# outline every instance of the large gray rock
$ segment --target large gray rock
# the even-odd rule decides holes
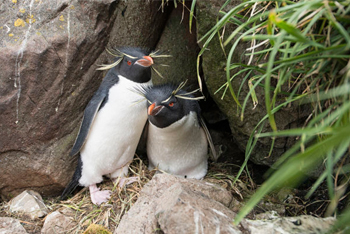
[[[4,1],[0,6],[2,31],[0,43],[0,62],[2,66],[0,73],[0,131],[1,135],[0,148],[0,195],[4,199],[14,196],[25,188],[35,187],[38,192],[47,195],[58,195],[71,178],[76,165],[68,154],[74,142],[85,106],[99,86],[104,73],[96,71],[97,65],[106,62],[105,48],[110,41],[109,47],[130,45],[145,47],[154,47],[160,35],[167,16],[159,11],[160,1],[150,2],[106,0],[63,0],[41,1]]]
[[[67,181],[74,165],[68,162],[68,153],[74,140],[82,112],[88,100],[100,82],[101,72],[96,71],[95,61],[103,51],[108,41],[108,34],[113,25],[117,2],[112,0],[84,1],[73,0],[33,1],[6,1],[1,4],[1,25],[6,25],[7,33],[3,37],[0,58],[2,66],[0,73],[0,91],[1,95],[0,104],[0,130],[1,134],[0,149],[0,192],[3,197],[17,194],[23,188],[36,187],[37,191],[49,195],[57,195]]]
[[[248,140],[258,122],[266,115],[264,92],[263,88],[256,88],[256,93],[259,104],[255,107],[250,99],[243,115],[245,120],[241,121],[239,112],[236,104],[229,92],[221,100],[222,91],[214,94],[227,80],[225,68],[226,66],[226,57],[232,45],[226,46],[224,53],[219,41],[218,36],[215,36],[202,56],[202,61],[203,77],[208,88],[210,94],[220,109],[228,118],[233,137],[242,151],[244,151]],[[271,156],[268,158],[272,140],[269,138],[260,138],[250,159],[257,164],[271,165],[295,142],[295,138],[278,138],[275,142],[274,149]],[[219,11],[223,3],[221,1],[207,0],[197,1],[196,9],[197,27],[197,33],[198,39],[202,38],[216,23],[219,15]],[[276,122],[279,130],[287,129],[298,126],[304,123],[304,118],[309,113],[297,105],[291,105],[293,106],[284,108],[275,114]],[[238,99],[241,104],[249,91],[248,80],[244,81],[243,80],[245,74],[236,77],[232,82],[233,88],[237,94],[242,82],[244,82]],[[232,63],[239,62],[246,64],[248,63],[248,57],[244,55],[246,48],[250,47],[249,43],[240,42],[233,55],[232,59]],[[224,40],[233,30],[232,25],[227,25],[225,29]],[[230,9],[236,5],[241,3],[241,1],[231,1],[225,10]],[[272,131],[267,122],[262,132]],[[199,44],[202,47],[205,40]]]
[[[0,234],[26,234],[27,232],[21,224],[19,220],[13,218],[5,217],[0,217]]]
[[[231,210],[227,208],[234,198],[231,193],[222,188],[204,181],[192,179],[185,179],[166,174],[158,174],[153,177],[151,181],[144,186],[137,201],[123,217],[115,233],[152,233],[159,228],[166,233],[195,233],[195,230],[201,230],[205,229],[207,233],[211,233],[219,228],[224,233],[240,233],[236,228],[232,226],[232,221],[234,214]]]
[[[203,195],[200,191],[196,191],[189,188],[181,183],[176,183],[169,188],[168,188],[160,198],[156,207],[156,216],[161,230],[165,233],[173,234],[182,233],[227,233],[238,234],[242,232],[237,227],[233,226],[232,222],[236,214],[220,203]]]

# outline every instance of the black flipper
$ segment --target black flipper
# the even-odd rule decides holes
[[[215,147],[213,142],[209,131],[205,123],[203,118],[200,115],[199,120],[200,124],[202,127],[206,135],[209,145],[209,146],[211,150],[211,155],[210,155],[213,161],[216,162],[218,158],[217,151],[216,153]]]
[[[104,105],[108,99],[109,89],[119,81],[118,75],[113,70],[113,69],[108,72],[101,85],[88,104],[84,112],[84,117],[77,137],[70,154],[72,156],[76,155],[80,150],[84,144],[87,136],[91,127],[92,123],[98,112]]]
[[[103,92],[96,92],[88,104],[84,112],[84,115],[82,123],[80,127],[79,133],[76,139],[70,154],[72,156],[76,155],[78,153],[85,142],[86,138],[88,134],[92,123],[102,103],[106,96]]]
[[[81,178],[82,170],[82,161],[80,155],[78,155],[78,164],[72,178],[70,182],[66,187],[62,193],[60,199],[63,200],[65,199],[78,187],[80,178]]]

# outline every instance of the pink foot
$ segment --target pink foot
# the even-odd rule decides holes
[[[121,177],[114,180],[115,184],[117,181],[118,183],[119,188],[123,188],[125,186],[134,182],[138,181],[138,177]]]
[[[89,186],[90,194],[92,203],[96,205],[99,205],[104,202],[108,201],[111,195],[111,191],[107,190],[100,191],[99,187],[98,189],[96,185],[97,184],[94,184]]]

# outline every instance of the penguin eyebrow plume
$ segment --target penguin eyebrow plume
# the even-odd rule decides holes
[[[105,64],[99,65],[101,67],[96,69],[97,70],[107,70],[112,68],[116,66],[122,61],[123,57],[120,58],[115,62],[111,64]]]
[[[119,57],[119,59],[115,62],[111,64],[105,64],[99,65],[100,67],[95,70],[107,70],[112,68],[118,65],[122,60],[124,56],[124,54],[118,50],[116,48],[116,53],[115,53],[111,51],[107,48],[106,47],[106,51],[110,54],[116,57]]]
[[[128,57],[132,59],[137,59],[137,57],[135,57],[126,53],[122,52],[118,50],[117,51],[119,52],[124,56]]]
[[[155,58],[162,58],[173,57],[170,55],[160,54],[159,50],[152,52],[149,54],[150,57]],[[153,66],[152,65],[152,70],[155,71],[158,76],[164,79],[164,78],[160,72]],[[159,64],[163,66],[167,66],[169,65],[165,65]]]
[[[159,53],[159,50],[152,52],[148,55],[151,57],[154,58],[158,58],[173,57],[170,55],[164,55]]]
[[[192,97],[186,96],[192,94],[199,91],[200,90],[199,88],[197,89],[192,91],[184,94],[182,95],[173,95],[176,97],[189,100],[198,100],[206,98],[203,96],[196,97]]]
[[[164,79],[164,78],[160,72],[156,69],[155,68],[154,66],[150,67],[153,69],[151,70],[154,70],[158,76],[159,76]]]
[[[186,85],[187,81],[187,80],[185,81],[180,83],[178,87],[174,90],[168,98],[161,102],[161,103],[165,103],[169,101],[170,100],[172,96],[174,96],[178,98],[190,100],[198,100],[206,98],[203,96],[196,97],[192,97],[188,96],[190,95],[200,90],[200,89],[193,90],[193,91],[182,94],[181,95],[177,93]]]

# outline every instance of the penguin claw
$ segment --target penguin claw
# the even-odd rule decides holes
[[[102,204],[102,203],[106,202],[110,199],[111,193],[111,191],[110,190],[106,190],[100,191],[99,187],[98,189],[95,183],[94,185],[90,185],[89,187],[91,200],[93,204],[98,205]]]

